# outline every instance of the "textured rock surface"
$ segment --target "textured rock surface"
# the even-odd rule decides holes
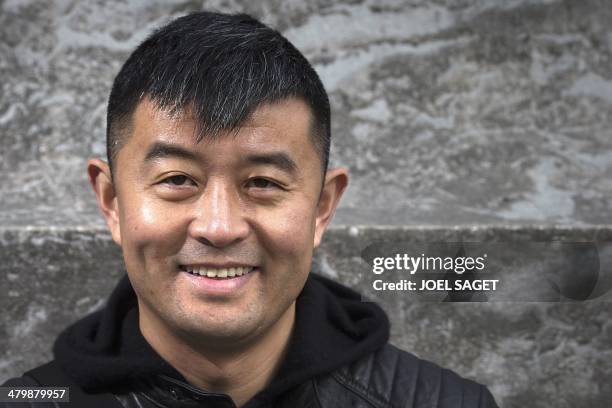
[[[319,271],[357,288],[384,306],[392,320],[392,335],[395,343],[423,357],[452,368],[464,375],[488,384],[501,407],[571,407],[586,406],[607,407],[612,399],[612,365],[608,360],[612,353],[610,308],[612,301],[609,280],[606,286],[607,293],[596,300],[581,302],[528,302],[440,303],[424,302],[404,293],[374,292],[371,285],[373,278],[370,267],[362,260],[359,250],[377,241],[400,242],[519,242],[562,241],[569,242],[599,240],[609,242],[612,238],[611,231],[598,229],[466,228],[406,228],[400,229],[352,227],[334,230],[327,238],[324,247],[319,251],[316,264]],[[544,268],[554,268],[555,259],[543,258]],[[608,279],[612,271],[612,261],[608,260],[605,268]],[[502,283],[513,279],[512,273],[501,276]]]
[[[489,385],[502,407],[609,407],[612,400],[612,318],[610,294],[582,303],[501,302],[460,304],[427,303],[407,296],[374,294],[361,250],[374,241],[484,241],[611,240],[612,199],[612,6],[609,1],[499,0],[231,1],[70,1],[0,0],[0,284],[3,315],[0,321],[0,381],[48,358],[50,340],[66,323],[100,306],[121,273],[120,253],[107,234],[86,179],[85,162],[88,156],[104,156],[105,104],[112,80],[127,55],[152,29],[187,12],[202,9],[250,13],[280,30],[312,60],[330,94],[334,118],[332,163],[349,167],[352,182],[335,220],[336,226],[317,255],[316,268],[377,298],[392,315],[395,343]]]
[[[486,1],[304,1],[269,1],[255,2],[206,2],[206,7],[223,11],[244,11],[259,17],[283,32],[313,61],[330,93],[333,105],[335,145],[331,162],[350,167],[354,180],[336,220],[342,224],[436,224],[520,222],[608,224],[610,219],[612,157],[612,8],[608,1]],[[85,176],[85,159],[91,155],[104,156],[105,102],[113,78],[131,49],[151,30],[171,18],[202,7],[195,2],[178,1],[126,2],[75,2],[4,1],[0,12],[0,77],[2,85],[0,100],[0,169],[3,175],[0,198],[0,218],[4,225],[45,225],[50,219],[60,226],[98,222]]]
[[[392,321],[392,341],[399,346],[488,385],[502,407],[550,407],[567,408],[581,406],[606,408],[612,398],[612,324],[610,317],[611,293],[587,302],[512,302],[456,303],[423,302],[402,293],[374,292],[371,285],[372,275],[361,257],[361,249],[379,240],[412,242],[457,241],[527,241],[550,240],[577,241],[597,239],[612,242],[612,229],[555,229],[541,230],[526,228],[505,229],[477,228],[454,229],[438,228],[389,228],[332,228],[316,256],[313,268],[370,296],[386,309]],[[4,295],[0,303],[4,311],[0,324],[0,381],[43,362],[50,357],[51,341],[62,328],[78,317],[101,306],[122,272],[121,254],[105,231],[92,229],[78,230],[57,228],[42,230],[5,230],[0,233],[0,259],[6,260],[0,267],[0,282]]]

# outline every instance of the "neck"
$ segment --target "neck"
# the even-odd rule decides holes
[[[295,303],[293,303],[274,325],[268,329],[264,335],[238,347],[213,348],[186,341],[167,329],[163,324],[155,324],[156,320],[149,318],[140,306],[140,329],[145,339],[159,355],[181,373],[189,383],[209,392],[223,393],[229,395],[238,407],[242,406],[258,392],[269,384],[280,365],[287,349],[295,318]]]

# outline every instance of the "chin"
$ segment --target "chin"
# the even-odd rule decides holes
[[[200,313],[184,316],[174,324],[179,325],[181,329],[192,337],[211,340],[209,341],[217,340],[221,342],[250,337],[263,328],[265,324],[256,314],[251,313],[247,315],[242,312],[232,308],[231,309],[220,313],[201,315]]]

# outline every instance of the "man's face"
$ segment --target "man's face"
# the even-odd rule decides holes
[[[310,110],[301,100],[291,99],[258,108],[250,120],[233,133],[196,143],[194,122],[190,118],[175,120],[146,99],[138,105],[133,117],[132,134],[118,154],[115,166],[115,223],[107,216],[114,240],[121,245],[128,274],[139,299],[141,318],[154,321],[173,332],[211,342],[249,340],[265,332],[288,310],[301,290],[310,270],[313,249],[318,243],[327,222],[319,201],[322,177],[321,162],[310,140]],[[250,271],[234,278],[204,277],[196,273],[230,274]]]

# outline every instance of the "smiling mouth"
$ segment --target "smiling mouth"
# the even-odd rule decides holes
[[[181,271],[189,273],[193,275],[206,277],[210,278],[221,279],[229,279],[245,275],[251,272],[257,268],[253,267],[236,267],[220,268],[200,267],[194,266],[180,265],[179,268]]]

